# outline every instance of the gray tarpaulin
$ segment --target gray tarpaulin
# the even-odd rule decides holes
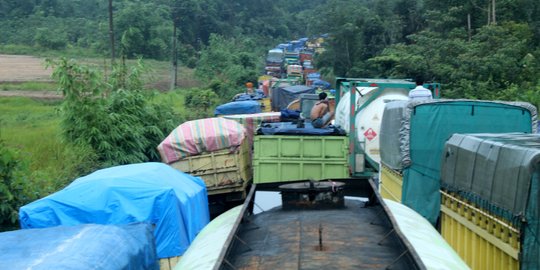
[[[531,179],[536,167],[540,164],[540,134],[528,134],[510,133],[508,134],[473,134],[469,135],[455,134],[446,142],[441,171],[442,186],[450,191],[461,193],[468,198],[473,198],[478,205],[489,205],[487,209],[495,207],[504,212],[503,216],[509,220],[525,213],[527,195],[529,191]]]
[[[310,94],[315,94],[315,88],[302,85],[296,85],[294,86],[290,86],[278,88],[272,91],[272,97],[271,106],[273,111],[279,111],[283,109],[286,109],[289,104],[294,100],[299,98],[301,94],[309,93]]]
[[[442,188],[459,195],[490,214],[504,218],[520,230],[522,246],[520,252],[520,269],[527,270],[540,268],[540,251],[539,247],[540,223],[539,186],[540,166],[540,134],[507,134],[455,134],[446,142],[441,172]]]
[[[400,130],[404,116],[403,115],[408,101],[394,101],[386,104],[383,114],[380,131],[380,154],[382,163],[395,170],[400,170],[403,168],[400,147]]]

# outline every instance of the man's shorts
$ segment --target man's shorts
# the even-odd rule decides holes
[[[331,114],[330,113],[326,113],[322,118],[318,118],[312,121],[312,123],[313,127],[318,128],[322,128],[325,123],[327,123],[331,116]]]

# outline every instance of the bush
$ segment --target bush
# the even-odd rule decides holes
[[[160,160],[156,147],[166,135],[175,127],[176,119],[171,107],[160,104],[154,104],[150,102],[153,96],[142,89],[143,83],[140,79],[142,63],[129,69],[125,65],[115,66],[108,80],[94,69],[77,65],[75,62],[63,59],[55,62],[49,61],[55,68],[53,76],[57,81],[65,96],[65,100],[62,106],[62,126],[64,136],[68,142],[81,146],[88,146],[95,152],[102,167],[126,164]]]
[[[30,191],[31,186],[24,175],[28,172],[26,165],[20,160],[18,154],[12,150],[7,148],[4,143],[0,141],[0,231],[9,230],[17,228],[18,214],[18,209],[22,206],[36,199],[37,197],[34,192]]]
[[[211,117],[214,109],[219,102],[219,98],[217,94],[213,91],[209,89],[192,89],[186,94],[185,99],[185,107],[189,109],[188,115],[188,119],[195,119]]]

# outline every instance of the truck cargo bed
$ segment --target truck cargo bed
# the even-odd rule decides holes
[[[345,208],[326,210],[283,210],[280,206],[255,215],[249,215],[249,206],[244,208],[242,222],[238,221],[238,226],[236,232],[230,236],[220,264],[220,269],[385,269],[389,267],[393,269],[424,269],[425,267],[414,250],[396,226],[386,207],[374,190],[374,185],[370,182],[370,190],[372,195],[369,200],[345,199]],[[245,202],[248,206],[254,200],[253,189]]]

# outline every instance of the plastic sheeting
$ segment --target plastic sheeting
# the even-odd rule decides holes
[[[100,224],[126,224],[136,222],[148,222],[155,226],[154,232],[158,257],[164,258],[182,255],[194,238],[209,221],[208,199],[205,184],[201,179],[181,172],[163,163],[142,163],[120,166],[99,170],[89,175],[77,179],[65,188],[46,197],[21,207],[19,214],[21,228],[44,228],[62,225],[72,225],[93,223]]]
[[[390,168],[396,170],[400,170],[403,168],[400,148],[400,130],[405,109],[408,101],[394,101],[386,104],[382,118],[380,132],[380,150],[381,162]]]
[[[233,97],[232,101],[241,101],[256,100],[260,100],[266,97],[266,96],[264,93],[264,91],[257,89],[255,93],[251,94],[243,93],[237,95]]]
[[[65,269],[112,270],[122,269],[137,270],[159,270],[153,236],[151,230],[151,225],[142,223],[122,226],[102,225],[93,224],[74,226],[64,226],[42,229],[34,229],[22,230],[0,233],[0,269],[23,269],[46,270],[52,269],[59,270]]]
[[[393,153],[400,152],[403,179],[402,202],[415,210],[435,225],[439,214],[440,206],[440,177],[441,159],[445,142],[453,133],[510,132],[520,132],[529,133],[536,128],[536,108],[529,103],[467,100],[428,100],[424,101],[411,101],[407,103],[400,103],[404,111],[402,120],[391,121],[395,124],[399,124],[399,149],[385,149]],[[387,147],[396,146],[386,141],[381,141],[381,145]]]
[[[341,129],[334,126],[330,125],[324,128],[314,128],[310,122],[303,123],[304,127],[298,127],[298,124],[290,122],[280,122],[276,123],[267,123],[262,125],[258,130],[258,134],[267,135],[314,135],[318,136],[325,135],[346,135],[345,131]]]
[[[211,269],[215,269],[216,264],[228,238],[231,234],[234,228],[235,223],[240,216],[243,205],[240,205],[220,215],[207,225],[200,233],[174,269],[177,270],[188,270]]]
[[[261,107],[258,101],[251,100],[247,100],[243,101],[235,101],[220,105],[215,109],[214,114],[217,115],[243,114],[260,113],[261,111]]]
[[[272,93],[272,111],[281,111],[282,109],[286,109],[289,104],[293,101],[299,98],[301,94],[309,93],[310,94],[315,94],[315,88],[302,85],[296,85],[294,86],[290,86],[274,89]]]
[[[331,85],[329,82],[322,80],[318,79],[314,79],[311,85],[311,86],[323,89],[330,89]]]
[[[249,140],[250,145],[253,145],[253,138],[256,133],[257,129],[261,123],[274,122],[279,122],[281,114],[280,112],[269,112],[265,113],[250,114],[234,115],[227,115],[223,116],[224,118],[236,121],[243,125],[246,130],[247,134],[248,142]]]
[[[445,155],[442,166],[441,177],[443,188],[447,190],[458,194],[489,213],[503,218],[521,230],[523,241],[521,263],[520,269],[540,269],[540,250],[538,245],[540,232],[539,192],[540,160],[540,134],[513,134],[454,134],[445,145]]]
[[[400,230],[412,246],[426,267],[426,269],[445,269],[449,270],[470,269],[467,265],[429,222],[411,209],[399,203],[385,199],[384,201],[387,205],[392,215],[395,219]]]
[[[540,134],[515,134],[473,134],[469,135],[455,134],[446,142],[441,172],[441,183],[444,188],[457,193],[474,203],[510,221],[515,220],[520,221],[519,216],[524,213],[527,204],[526,197],[522,194],[529,194],[531,179],[536,167],[540,164]]]
[[[168,164],[175,162],[189,156],[197,155],[206,152],[211,152],[229,148],[233,150],[242,143],[245,137],[245,130],[242,125],[235,121],[222,118],[208,118],[189,121],[182,124],[175,129],[161,142],[157,148],[161,156],[162,161]]]
[[[320,73],[313,72],[315,73],[311,73],[307,74],[307,79],[311,80],[320,79],[321,77]]]

